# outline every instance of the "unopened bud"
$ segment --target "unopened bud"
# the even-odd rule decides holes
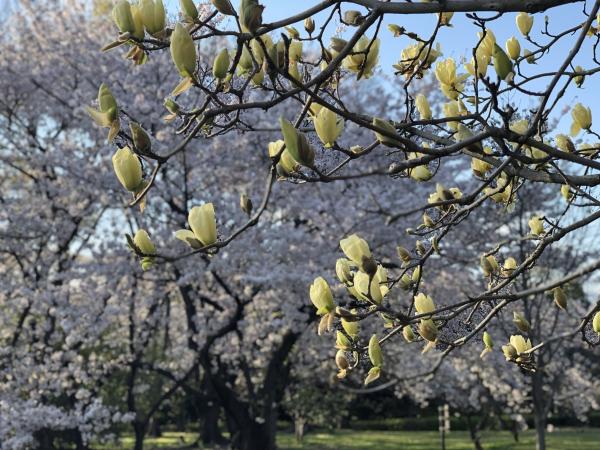
[[[531,327],[530,323],[525,318],[525,317],[520,314],[514,311],[513,316],[513,322],[515,325],[521,332],[526,333],[530,331]]]
[[[560,308],[564,310],[566,310],[567,306],[567,297],[564,291],[561,287],[557,287],[553,289],[553,295],[555,304]]]
[[[310,34],[311,34],[314,32],[315,28],[315,23],[311,16],[305,19],[304,23],[304,27],[306,31]]]
[[[410,325],[407,325],[403,327],[402,333],[405,340],[410,343],[414,341],[416,337],[412,328]]]
[[[349,25],[355,26],[359,26],[364,20],[364,16],[362,15],[360,11],[354,10],[349,10],[345,12],[344,17],[344,22]]]
[[[244,193],[245,194],[241,194],[240,199],[240,207],[244,213],[245,212],[248,216],[250,216],[252,212],[253,206],[251,199]]]
[[[234,16],[237,14],[236,13],[229,0],[211,0],[211,2],[217,11],[221,13],[221,14]]]

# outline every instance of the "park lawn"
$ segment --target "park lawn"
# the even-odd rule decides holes
[[[440,450],[439,436],[438,432],[416,431],[363,431],[342,430],[334,432],[316,431],[307,434],[302,445],[296,444],[293,434],[283,433],[277,436],[280,450],[369,450]],[[547,434],[548,450],[600,450],[600,429],[565,429]],[[483,432],[482,444],[486,450],[530,450],[535,448],[535,436],[533,430],[521,434],[519,443],[514,443],[508,432]],[[178,448],[196,441],[198,436],[194,433],[168,432],[162,438],[146,440],[145,450],[164,450]],[[446,450],[472,450],[473,448],[467,432],[451,432],[447,439]],[[124,437],[120,449],[125,450],[132,448],[133,438]],[[109,449],[115,449],[111,446],[99,447]]]

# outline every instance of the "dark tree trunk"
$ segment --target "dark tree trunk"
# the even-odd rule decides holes
[[[543,375],[542,370],[539,370],[532,374],[532,385],[534,421],[536,432],[536,450],[546,450],[546,446],[545,437],[547,421],[547,411],[546,407],[547,403],[547,393],[544,392],[543,385],[545,381]]]
[[[136,421],[133,425],[135,438],[134,450],[143,450],[144,446],[144,440],[146,432],[146,428],[145,424]]]
[[[204,445],[207,446],[221,445],[226,442],[220,431],[219,424],[220,411],[221,409],[216,401],[210,400],[203,404],[203,413],[201,427],[201,438]]]
[[[470,437],[474,446],[475,450],[484,450],[483,445],[482,447],[481,440],[480,429],[479,424],[475,424],[469,415],[466,416],[470,435]]]

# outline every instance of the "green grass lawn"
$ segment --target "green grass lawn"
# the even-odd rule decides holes
[[[380,450],[440,450],[439,436],[437,432],[426,432],[360,431],[342,430],[334,432],[324,432],[314,431],[306,435],[303,445],[296,444],[293,434],[283,433],[278,436],[278,444],[281,450],[303,449],[308,450],[365,450],[369,449]],[[600,450],[600,429],[565,429],[547,434],[548,450]],[[486,450],[529,450],[535,448],[535,436],[531,430],[521,434],[519,444],[514,442],[508,432],[491,432],[483,433],[482,443]],[[197,435],[190,433],[169,432],[159,439],[148,439],[145,450],[163,450],[180,447],[196,441]],[[447,450],[471,450],[474,449],[466,432],[451,432],[447,438]],[[133,442],[131,438],[123,438],[121,449],[130,449]]]

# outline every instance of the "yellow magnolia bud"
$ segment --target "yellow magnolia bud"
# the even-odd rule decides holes
[[[391,32],[394,37],[398,37],[402,35],[404,32],[405,31],[404,28],[399,26],[395,24],[389,24],[388,26],[388,30]]]
[[[211,0],[211,2],[217,11],[221,13],[221,14],[235,16],[236,14],[235,10],[234,9],[229,0]]]
[[[375,127],[383,130],[387,132],[387,134],[396,135],[396,130],[394,126],[389,122],[379,118],[374,118],[372,124]],[[376,130],[375,134],[378,141],[382,144],[391,147],[395,147],[401,144],[399,141],[393,138],[383,134],[379,133]]]
[[[525,49],[523,53],[525,58],[526,58],[527,63],[531,64],[535,64],[536,62],[535,56],[534,53],[527,49]]]
[[[387,276],[384,269],[379,265],[375,274],[372,280],[370,274],[360,271],[354,274],[353,283],[354,281],[354,289],[360,300],[366,301],[370,300],[379,305],[388,291],[387,282]]]
[[[142,167],[138,156],[127,146],[116,151],[112,158],[113,168],[118,179],[127,191],[136,192],[142,184]]]
[[[340,331],[336,331],[336,348],[342,350],[347,351],[351,350],[352,346],[352,345],[351,341],[347,338],[345,334]]]
[[[493,347],[493,341],[491,335],[486,331],[484,331],[483,336],[483,341],[486,348],[492,349]]]
[[[530,228],[531,232],[534,236],[538,236],[543,234],[544,232],[544,224],[542,218],[539,216],[534,216],[529,220],[528,224]]]
[[[581,87],[585,80],[585,75],[576,75],[574,78],[575,84],[579,87]],[[580,73],[584,71],[584,70],[581,66],[577,65],[575,68],[575,73]]]
[[[456,64],[453,58],[449,58],[445,60],[438,62],[435,69],[435,75],[439,82],[443,85],[451,86],[455,84],[456,80]]]
[[[553,296],[555,304],[560,308],[564,310],[568,309],[567,308],[567,297],[564,291],[561,287],[557,287],[553,289]]]
[[[515,350],[518,355],[519,355],[531,349],[532,347],[531,341],[529,339],[525,340],[524,336],[518,335],[512,335],[510,338],[510,344]]]
[[[418,94],[415,100],[415,104],[418,111],[420,115],[420,120],[428,120],[432,118],[432,113],[427,98],[422,94]]]
[[[513,312],[513,322],[518,329],[523,332],[526,333],[530,331],[531,327],[530,323],[528,322],[526,318],[519,313],[515,312]]]
[[[517,267],[517,262],[514,257],[510,257],[505,260],[503,267],[503,274],[506,276],[510,276],[514,271]]]
[[[435,306],[433,301],[431,297],[426,295],[422,293],[418,293],[414,298],[414,302],[415,308],[418,314],[427,314],[431,313],[435,310]]]
[[[111,133],[109,133],[109,140],[112,140],[119,130],[118,107],[116,100],[107,86],[103,82],[100,86],[98,93],[98,99],[99,111],[89,107],[86,108],[88,113],[99,126],[107,128],[111,128]]]
[[[478,51],[475,58],[471,57],[471,62],[464,65],[466,69],[471,76],[475,76],[475,65],[477,65],[477,73],[479,77],[485,77],[487,73],[487,70],[491,60],[491,57],[487,55],[488,54],[482,51]]]
[[[257,0],[241,0],[239,10],[239,18],[242,30],[245,32],[254,33],[262,24],[262,14],[265,6],[260,5]]]
[[[130,3],[126,0],[119,0],[115,5],[112,11],[113,20],[121,33],[135,33],[135,26],[132,14],[131,7]]]
[[[192,78],[196,69],[196,48],[192,37],[185,27],[179,23],[177,23],[171,37],[170,50],[173,61],[177,69],[182,77]]]
[[[569,137],[563,134],[559,134],[555,137],[556,145],[557,147],[561,150],[565,152],[575,152],[576,150],[575,146]]]
[[[598,312],[596,312],[593,318],[592,325],[594,331],[600,335],[600,311]]]
[[[481,32],[477,32],[478,36],[481,41],[477,50],[491,59],[493,55],[496,43],[496,39],[494,33],[490,29],[486,29],[484,34]]]
[[[482,269],[484,276],[487,277],[491,276],[494,271],[494,269],[487,256],[483,255],[480,258],[480,265]]]
[[[298,39],[300,38],[300,34],[298,30],[295,27],[291,26],[286,26],[285,29],[288,33],[291,39]]]
[[[411,279],[413,283],[417,283],[420,280],[421,276],[421,267],[419,264],[414,270],[412,274]]]
[[[188,223],[196,239],[201,242],[203,246],[213,245],[217,240],[217,230],[215,213],[213,203],[206,203],[206,204],[192,208],[188,215]]]
[[[567,202],[571,200],[575,194],[571,189],[569,185],[567,184],[565,184],[561,186],[561,194],[563,197]]]
[[[217,56],[214,61],[213,66],[213,76],[218,79],[221,80],[225,79],[230,65],[230,57],[229,53],[227,49],[223,49]]]
[[[195,21],[198,17],[199,15],[198,10],[193,0],[180,0],[180,6],[183,13],[190,21]]]
[[[354,339],[358,337],[359,331],[359,325],[358,321],[350,321],[343,318],[342,319],[341,321],[342,327],[347,334]]]
[[[310,145],[305,135],[297,130],[292,123],[282,117],[279,120],[286,148],[294,159],[298,162],[308,167],[312,167],[314,164],[314,151]]]
[[[367,376],[365,379],[364,384],[367,385],[376,380],[380,377],[381,369],[380,367],[372,367],[369,371]]]
[[[148,33],[154,35],[161,33],[165,28],[165,22],[166,18],[165,9],[162,0],[141,0],[140,6],[141,10],[143,23]]]
[[[336,274],[341,283],[348,284],[352,283],[353,276],[347,259],[339,258],[336,262]]]
[[[244,213],[245,212],[248,216],[250,216],[252,212],[253,206],[251,199],[245,194],[241,194],[240,199],[240,207]]]
[[[324,278],[319,277],[314,280],[313,284],[311,284],[309,293],[311,301],[317,309],[317,314],[322,316],[323,315],[331,313],[335,308],[331,291],[327,282]]]
[[[383,364],[383,356],[381,348],[378,340],[376,335],[374,333],[369,341],[368,349],[368,353],[371,363],[375,367],[381,367]]]
[[[590,130],[592,123],[592,116],[590,108],[582,105],[581,103],[577,103],[571,112],[573,123],[571,127],[571,135],[576,136],[581,129]]]
[[[410,262],[412,258],[411,257],[410,252],[403,247],[398,245],[397,249],[397,253],[401,260],[406,263]]]
[[[520,12],[516,17],[516,24],[518,28],[522,35],[527,37],[531,31],[534,19],[532,16],[525,12]]]
[[[431,217],[425,212],[423,215],[423,225],[428,228],[431,228],[435,226],[435,223]]]
[[[367,242],[355,234],[354,234],[340,241],[340,246],[346,257],[356,264],[362,271],[366,261],[372,261],[372,256]]]
[[[131,12],[133,20],[134,26],[134,32],[131,34],[137,39],[141,40],[144,38],[145,34],[143,19],[142,11],[140,5],[131,5]]]
[[[344,13],[344,22],[349,25],[355,26],[359,26],[364,20],[364,17],[360,11],[354,10],[349,10]]]
[[[517,356],[517,350],[510,344],[502,346],[502,350],[505,357],[507,361],[515,359]]]
[[[348,43],[346,40],[340,38],[332,37],[330,40],[330,48],[334,51],[340,53]]]
[[[494,67],[498,76],[502,80],[509,81],[513,74],[512,69],[513,68],[512,63],[506,54],[501,47],[496,44],[495,43],[493,57],[494,63]]]
[[[344,126],[344,120],[337,115],[336,113],[323,106],[314,118],[315,129],[318,136],[327,149],[333,146],[336,140],[342,133]]]
[[[343,61],[343,67],[357,74],[358,79],[372,77],[373,71],[379,60],[380,44],[380,39],[371,40],[363,35],[355,45],[352,51]]]
[[[305,19],[304,23],[304,27],[306,31],[310,34],[311,34],[314,32],[315,28],[315,23],[311,16]]]
[[[134,237],[134,243],[139,250],[145,255],[154,255],[156,252],[156,247],[152,242],[147,232],[143,229],[139,229],[136,233]]]
[[[507,52],[511,59],[516,60],[519,58],[521,49],[520,44],[516,37],[512,36],[514,37],[512,37],[506,41],[505,47]]]
[[[138,124],[134,122],[130,122],[130,129],[134,145],[136,149],[142,153],[148,153],[151,149],[151,142],[149,137],[145,130]]]
[[[421,319],[419,327],[419,334],[426,340],[430,342],[435,342],[437,338],[438,334],[438,329],[433,320],[429,319]]]
[[[403,327],[402,333],[404,338],[406,342],[413,342],[416,338],[416,337],[412,328],[410,325],[407,325]]]

